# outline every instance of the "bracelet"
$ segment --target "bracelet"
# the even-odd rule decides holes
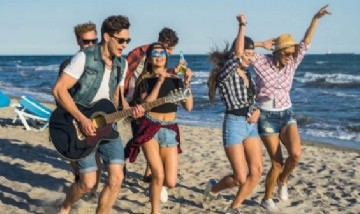
[[[239,23],[239,26],[246,26],[247,22],[243,23]]]

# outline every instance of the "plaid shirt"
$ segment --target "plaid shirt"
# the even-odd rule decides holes
[[[274,108],[282,108],[291,107],[290,90],[291,89],[296,69],[303,59],[305,54],[309,47],[309,45],[307,45],[303,42],[301,42],[294,56],[285,67],[278,71],[274,64],[273,56],[256,53],[253,61],[253,65],[255,69],[256,75],[256,84],[257,88],[256,101],[260,103],[266,101],[270,100],[274,100]]]
[[[217,86],[219,89],[220,96],[226,107],[226,111],[244,108],[244,107],[248,107],[252,105],[254,100],[252,90],[256,91],[255,90],[255,84],[251,79],[250,72],[246,70],[245,72],[249,79],[251,86],[249,89],[244,86],[244,82],[237,72],[237,68],[238,68],[241,62],[239,58],[233,53],[232,53],[227,60],[217,75]]]
[[[129,87],[129,83],[132,75],[139,64],[144,57],[145,57],[147,49],[148,49],[149,45],[144,45],[134,49],[127,55],[126,59],[128,63],[128,69],[125,78],[124,86],[126,93]]]

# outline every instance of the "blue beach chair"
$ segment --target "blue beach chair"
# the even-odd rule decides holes
[[[26,130],[32,130],[28,122],[29,121],[35,128],[36,126],[39,131],[42,131],[47,127],[49,123],[49,119],[52,112],[53,111],[40,103],[33,98],[29,96],[22,96],[17,105],[15,106],[14,110],[17,116],[14,118],[13,123],[14,123],[19,119],[22,123],[25,126]]]
[[[5,107],[6,107],[10,106],[10,102],[11,102],[10,98],[4,94],[0,91],[0,108]]]

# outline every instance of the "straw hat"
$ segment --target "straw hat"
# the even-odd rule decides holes
[[[275,51],[290,47],[296,45],[296,43],[292,36],[290,35],[292,34],[283,34],[281,35],[275,39]]]

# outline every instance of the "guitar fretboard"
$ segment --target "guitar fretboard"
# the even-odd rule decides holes
[[[131,108],[116,112],[106,115],[105,116],[106,123],[113,123],[121,120],[131,115],[133,115],[132,114],[134,107]],[[164,104],[166,101],[166,97],[162,97],[164,98],[160,98],[152,102],[147,103],[143,103],[142,105],[145,110],[146,111],[151,109],[154,107]]]

